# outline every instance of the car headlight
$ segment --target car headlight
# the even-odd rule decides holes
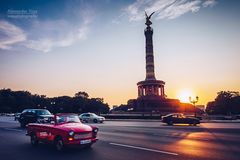
[[[98,128],[96,128],[92,131],[96,133],[98,132]]]
[[[70,131],[69,134],[71,136],[75,135],[74,134],[74,131]]]

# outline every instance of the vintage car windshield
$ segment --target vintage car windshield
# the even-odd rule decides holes
[[[51,113],[47,110],[37,110],[35,111],[37,115],[51,115]]]
[[[80,123],[80,120],[78,116],[76,115],[57,115],[56,118],[57,124],[66,123]]]

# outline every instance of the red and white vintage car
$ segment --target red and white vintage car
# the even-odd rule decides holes
[[[30,136],[31,144],[34,146],[38,145],[39,142],[50,143],[54,144],[54,145],[58,151],[60,151],[64,149],[64,148],[68,146],[72,146],[91,147],[91,145],[97,141],[97,136],[98,128],[96,127],[91,126],[83,124],[80,121],[78,115],[74,114],[56,114],[53,119],[50,119],[44,123],[41,124],[37,123],[31,123],[27,125],[27,133],[26,135]]]

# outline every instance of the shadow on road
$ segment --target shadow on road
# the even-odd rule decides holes
[[[76,158],[81,159],[95,159],[98,157],[95,157],[96,155],[94,147],[86,149],[87,148],[66,148],[64,151],[60,152],[55,149],[53,145],[46,144],[42,144],[42,143],[35,147],[31,146],[31,144],[29,143],[25,143],[18,146],[19,149],[18,153],[25,153],[25,155],[18,155],[19,159],[24,159],[41,160],[46,159],[44,160],[53,159],[58,159],[56,160]]]

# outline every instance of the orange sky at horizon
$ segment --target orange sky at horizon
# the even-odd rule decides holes
[[[126,91],[122,88],[121,92],[117,92],[118,88],[109,88],[95,87],[93,86],[89,88],[85,87],[85,88],[78,89],[74,88],[68,89],[67,88],[59,90],[60,89],[50,90],[50,92],[47,88],[45,91],[42,87],[41,89],[35,86],[35,88],[29,89],[24,89],[16,86],[9,89],[16,90],[25,90],[30,92],[33,94],[46,95],[47,97],[66,96],[72,96],[79,91],[84,91],[88,93],[91,99],[92,98],[97,98],[95,97],[104,98],[104,103],[108,103],[110,108],[115,105],[126,104],[129,99],[133,99],[137,98],[137,86],[133,84],[131,87],[126,87]],[[174,90],[166,85],[165,84],[166,94],[167,94],[167,98],[180,99],[181,102],[185,102],[189,103],[188,98],[190,96],[195,99],[195,95],[199,97],[199,102],[195,104],[198,105],[206,105],[208,101],[213,101],[217,95],[217,92],[224,90],[225,91],[240,91],[233,88],[228,88],[216,89],[208,87],[203,88],[199,89],[183,87],[179,87]],[[185,101],[181,101],[183,97],[180,96],[185,96]],[[207,92],[207,90],[211,90],[211,92]],[[119,87],[124,87],[123,84]]]

